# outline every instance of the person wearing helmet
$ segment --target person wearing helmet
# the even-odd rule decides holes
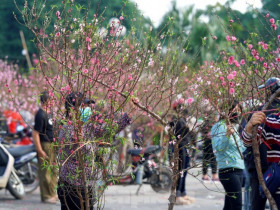
[[[246,149],[244,153],[243,152],[246,169],[248,170],[250,182],[251,190],[250,196],[251,204],[251,210],[265,210],[266,201],[267,199],[260,196],[259,186],[259,182],[257,173],[255,165],[253,152],[251,144],[248,144],[246,140],[243,139],[244,145]],[[280,88],[280,79],[275,77],[271,77],[263,84],[257,87],[260,91],[265,91],[267,99],[273,94]],[[261,144],[259,148],[260,153],[262,172],[264,173],[268,169],[267,156],[267,147],[265,144]],[[272,102],[269,106],[267,111],[265,113],[266,117],[273,113],[280,108],[280,99],[278,95]],[[247,120],[244,118],[241,124],[240,128],[240,135],[242,135],[242,132],[253,115],[249,115]],[[262,110],[263,106],[259,106],[255,111],[259,111]]]
[[[70,208],[71,210],[80,209],[86,205],[86,198],[88,198],[89,209],[92,209],[95,201],[94,192],[95,187],[98,186],[97,179],[101,179],[98,175],[96,171],[101,170],[97,165],[95,161],[98,156],[99,146],[110,146],[108,139],[112,133],[116,134],[118,133],[131,123],[131,119],[126,112],[117,118],[117,117],[108,113],[101,113],[93,111],[90,117],[87,115],[81,118],[84,113],[79,112],[86,102],[82,93],[78,92],[73,92],[66,97],[65,102],[65,115],[67,123],[63,125],[59,133],[58,141],[64,143],[59,145],[58,159],[61,164],[57,191],[58,197],[61,203],[61,209],[65,210]],[[85,117],[89,117],[86,120]]]

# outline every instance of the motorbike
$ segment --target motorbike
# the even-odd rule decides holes
[[[130,149],[126,152],[131,156],[132,161],[132,165],[133,171],[129,174],[121,176],[117,175],[111,175],[111,179],[114,180],[116,185],[131,185],[138,184],[139,187],[136,193],[137,195],[143,183],[144,184],[149,184],[155,192],[159,193],[163,193],[167,192],[171,189],[172,179],[172,172],[170,168],[164,165],[159,164],[155,162],[155,159],[162,149],[161,147],[156,145],[157,146],[149,146],[143,149],[139,148],[140,149]]]
[[[39,185],[39,181],[37,161],[37,155],[36,150],[31,138],[32,134],[31,127],[25,128],[18,126],[16,135],[9,133],[7,123],[5,118],[1,116],[0,112],[0,136],[1,144],[10,154],[14,159],[13,164],[14,162],[14,171],[22,182],[24,186],[26,193],[30,193],[34,191]]]
[[[4,146],[3,146],[0,141],[0,189],[4,189],[5,188],[17,199],[22,199],[25,195],[24,185],[18,176],[14,167],[14,163],[15,161],[13,157]]]
[[[17,129],[17,133],[13,134],[11,133],[7,133],[4,138],[6,140],[13,143],[13,144],[20,145],[29,145],[33,144],[32,137],[32,129],[30,127],[24,128],[22,126],[18,126]]]
[[[39,185],[39,178],[38,173],[37,158],[36,160],[37,154],[36,149],[34,144],[25,146],[16,146],[14,147],[8,144],[4,145],[8,151],[13,157],[15,159],[14,164],[15,171],[18,176],[22,182],[26,193],[30,193],[37,189]]]

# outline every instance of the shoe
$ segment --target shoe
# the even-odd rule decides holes
[[[59,200],[58,195],[55,195],[54,197],[58,202]]]
[[[182,197],[177,197],[176,200],[175,205],[189,205],[192,203],[190,201],[185,199]]]
[[[57,201],[56,196],[53,197],[49,199],[47,199],[41,202],[48,204],[56,204],[58,200]]]
[[[195,198],[191,197],[186,195],[187,196],[183,196],[182,198],[191,202],[192,203],[196,202],[195,201]]]
[[[212,178],[212,181],[215,182],[220,182],[219,178]]]
[[[207,175],[206,179],[205,177],[202,177],[202,181],[206,183],[207,182],[208,183],[209,182],[210,184],[210,179]]]

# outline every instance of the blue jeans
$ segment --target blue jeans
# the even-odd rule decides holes
[[[245,166],[244,172],[243,170],[245,176],[245,180],[244,193],[244,200],[243,209],[246,210],[251,210],[251,194],[250,179],[248,171]]]
[[[181,148],[179,151],[179,164],[178,171],[181,172],[183,170],[188,168],[189,167],[190,157],[188,156],[186,148]],[[182,175],[182,177],[180,173],[177,183],[176,192],[176,196],[178,197],[187,195],[185,187],[185,182],[187,174],[187,171],[185,171]]]

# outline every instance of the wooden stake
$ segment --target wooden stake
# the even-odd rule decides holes
[[[23,32],[24,31],[20,31],[20,35],[23,47],[24,51],[25,49],[26,54],[25,54],[27,62],[29,69],[29,71],[32,67],[31,61],[29,55],[28,50],[25,39]]]

